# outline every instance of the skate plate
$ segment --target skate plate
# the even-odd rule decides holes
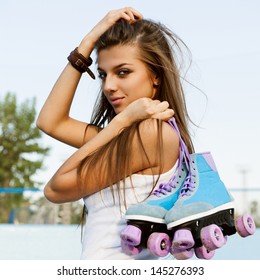
[[[234,209],[230,208],[232,209],[226,209],[216,213],[210,215],[186,222],[170,229],[172,238],[177,230],[187,229],[191,231],[194,241],[194,245],[192,247],[197,248],[202,246],[201,234],[201,230],[204,228],[213,224],[217,225],[221,229],[224,236],[229,236],[235,234],[236,232],[234,216]]]
[[[155,232],[164,233],[169,234],[169,232],[167,229],[167,228],[166,224],[156,223],[149,222],[147,221],[135,220],[127,221],[127,225],[132,225],[140,229],[142,234],[141,233],[141,238],[140,242],[138,246],[140,246],[144,248],[147,248],[147,242],[150,235]]]

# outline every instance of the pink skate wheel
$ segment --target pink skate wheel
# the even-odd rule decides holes
[[[164,233],[154,232],[149,237],[147,243],[147,247],[153,255],[157,256],[162,257],[166,256],[169,252],[170,250],[170,239],[168,235],[169,234]]]
[[[141,246],[135,247],[127,244],[123,241],[121,239],[121,247],[123,252],[128,255],[138,255],[142,250]]]
[[[254,221],[252,217],[248,215],[244,214],[244,215],[237,217],[235,221],[235,226],[238,233],[241,237],[246,237],[250,235],[253,235],[256,229],[256,226]]]
[[[222,245],[225,245],[226,244],[228,240],[228,236],[226,236],[228,235],[224,236],[224,244]]]
[[[201,233],[200,234],[201,240],[204,246],[210,251],[217,249],[221,247],[225,244],[225,239],[223,235],[222,231],[217,225],[213,224],[211,225],[210,225],[201,229]]]
[[[128,225],[121,233],[120,235],[121,239],[122,240],[127,244],[132,246],[136,246],[140,244],[141,240],[141,232],[140,228],[137,227],[132,225]]]
[[[215,251],[214,250],[210,251],[207,250],[205,246],[203,246],[195,248],[195,256],[196,254],[197,258],[202,259],[209,259],[213,258],[213,257],[215,253]]]
[[[193,247],[195,243],[192,235],[190,230],[188,229],[178,229],[174,234],[173,240],[172,243],[172,247],[178,249],[187,249]]]
[[[171,253],[177,260],[185,260],[193,257],[194,253],[194,249],[193,248],[187,249],[180,249],[172,248]]]

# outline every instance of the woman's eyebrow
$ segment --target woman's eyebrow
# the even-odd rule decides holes
[[[117,65],[112,68],[112,70],[115,70],[124,66],[129,65],[133,65],[129,63],[121,63]],[[105,72],[105,70],[100,67],[97,68],[98,71],[102,71]]]

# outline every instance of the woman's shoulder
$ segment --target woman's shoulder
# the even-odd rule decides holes
[[[160,152],[164,163],[163,166],[164,171],[169,170],[176,162],[178,158],[179,154],[179,146],[180,144],[178,135],[176,131],[170,126],[168,122],[164,121],[159,121],[155,119],[148,119],[140,123],[140,136],[147,153],[149,153],[152,157],[152,155],[156,158],[158,158],[158,152]]]
[[[173,129],[167,121],[163,121],[156,119],[145,119],[147,120],[143,120],[140,124],[140,134],[144,137],[146,137],[151,140],[152,138],[157,139],[158,139],[159,134],[161,131],[163,143],[167,144],[168,143],[174,144],[173,143],[173,142],[177,144],[179,143],[179,138],[177,133],[175,129]]]

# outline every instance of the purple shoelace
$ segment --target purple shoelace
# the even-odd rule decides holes
[[[190,166],[191,158],[186,145],[183,140],[175,120],[174,118],[171,118],[168,122],[171,126],[174,130],[175,129],[178,135],[180,140],[179,155],[177,169],[177,174],[175,173],[171,179],[166,183],[161,183],[158,188],[151,193],[156,196],[159,197],[162,195],[166,195],[167,193],[172,192],[172,190],[176,188],[177,184],[179,184],[180,175],[183,170],[183,165],[184,163],[189,172]],[[185,181],[186,182],[188,177],[187,177]]]
[[[192,160],[187,148],[187,147],[182,139],[178,128],[176,122],[174,118],[172,118],[169,122],[172,127],[176,130],[180,139],[180,153],[180,157],[182,157],[188,171],[188,174],[180,191],[179,196],[179,197],[190,196],[196,187],[196,180],[195,165],[194,167],[195,162]],[[182,152],[183,154],[182,156],[181,154]]]

